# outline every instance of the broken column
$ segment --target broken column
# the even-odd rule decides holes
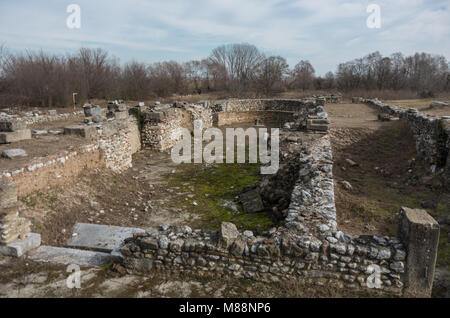
[[[0,122],[0,144],[4,144],[11,143],[31,139],[31,130],[26,128],[27,126],[25,122],[14,120],[4,120]]]
[[[417,209],[402,208],[400,218],[399,236],[403,243],[407,249],[407,260],[405,278],[405,288],[404,293],[406,297],[415,297],[422,298],[431,296],[433,284],[439,239],[439,234],[440,230],[438,224],[426,211]]]
[[[30,233],[31,222],[28,220],[19,216],[19,210],[17,196],[17,189],[16,185],[12,183],[4,184],[0,184],[0,254],[11,256],[19,257],[29,250],[38,247],[41,241],[39,234]]]

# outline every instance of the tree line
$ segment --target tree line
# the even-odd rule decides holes
[[[103,49],[80,48],[75,54],[59,55],[41,52],[9,53],[4,46],[0,47],[0,103],[4,105],[62,106],[71,104],[73,91],[78,93],[78,99],[83,102],[94,98],[105,99],[145,100],[177,94],[200,94],[212,92],[225,92],[230,96],[243,96],[250,93],[261,96],[269,96],[291,90],[337,90],[345,92],[358,89],[371,90],[411,90],[423,95],[450,91],[450,65],[444,56],[422,53],[404,57],[400,52],[384,58],[378,51],[359,59],[340,64],[336,72],[328,72],[324,77],[316,76],[315,70],[309,61],[302,60],[291,69],[285,58],[278,56],[267,56],[256,47],[249,44],[232,44],[216,47],[207,58],[183,63],[172,61],[159,62],[148,65],[134,60],[121,66],[118,59],[110,55]]]

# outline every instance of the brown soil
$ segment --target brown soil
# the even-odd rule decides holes
[[[55,246],[64,246],[71,235],[73,226],[78,222],[141,228],[155,227],[167,223],[176,225],[191,224],[195,217],[180,210],[177,203],[186,198],[190,194],[190,190],[168,187],[166,175],[177,169],[171,162],[168,154],[149,151],[142,151],[134,156],[134,167],[121,174],[117,174],[105,169],[83,172],[77,179],[75,183],[56,187],[48,191],[35,193],[21,199],[28,207],[26,214],[32,221],[34,231],[42,235],[43,244]]]
[[[397,230],[397,214],[402,206],[414,208],[424,208],[435,217],[441,217],[444,211],[450,211],[450,197],[448,193],[443,193],[440,187],[442,180],[429,178],[427,171],[417,155],[414,138],[409,128],[400,121],[384,122],[376,121],[377,113],[371,108],[365,105],[357,104],[326,105],[332,124],[331,133],[335,162],[334,166],[336,201],[338,216],[338,222],[341,229],[354,234],[376,234],[395,235]],[[346,190],[342,185],[342,181],[348,181],[352,186],[353,190]],[[347,158],[352,160],[359,165],[353,168],[347,163]],[[415,159],[413,164],[408,164],[411,159]]]

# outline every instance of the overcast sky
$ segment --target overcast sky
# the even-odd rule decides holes
[[[338,64],[378,50],[385,56],[399,51],[405,54],[425,52],[445,55],[450,60],[450,0],[373,0],[369,1],[333,0],[129,0],[125,1],[103,0],[90,1],[78,0],[63,1],[59,0],[0,0],[0,44],[4,42],[10,51],[40,50],[57,53],[71,53],[80,47],[102,47],[124,62],[134,59],[148,63],[165,60],[175,60],[180,62],[207,57],[213,48],[222,44],[247,42],[255,45],[268,55],[283,55],[292,67],[302,59],[310,60],[319,75],[336,70]],[[78,4],[81,9],[81,29],[68,29],[66,22],[69,15],[66,11],[68,4]],[[368,17],[367,6],[373,3],[381,7],[381,29],[368,29],[366,22]]]

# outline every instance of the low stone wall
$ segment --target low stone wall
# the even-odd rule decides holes
[[[212,104],[221,105],[221,112],[245,112],[268,111],[280,111],[299,112],[303,109],[314,108],[319,105],[315,98],[306,98],[304,99],[291,100],[287,99],[284,100],[280,99],[246,99],[240,100],[236,99],[232,99],[224,101],[217,101]]]
[[[262,112],[221,112],[215,114],[215,124],[220,127],[223,126],[231,125],[235,123],[253,123],[257,120],[261,120],[263,124],[270,123],[274,124],[278,123],[277,127],[283,127],[286,123],[295,122],[294,113],[290,112],[274,111],[266,111]]]
[[[143,122],[141,134],[143,147],[147,147],[159,151],[165,151],[172,148],[181,138],[182,129],[188,129],[192,132],[194,128],[193,125],[195,120],[202,120],[204,129],[211,127],[212,125],[213,118],[211,109],[195,105],[187,105],[180,108],[176,107],[159,109],[143,113]]]
[[[71,183],[78,175],[87,169],[102,168],[108,168],[116,172],[121,172],[132,167],[132,155],[140,149],[140,138],[136,120],[133,116],[123,121],[113,121],[102,125],[101,129],[97,130],[97,134],[90,143],[82,146],[75,150],[65,151],[43,158],[36,158],[24,167],[11,171],[0,171],[0,181],[7,183],[14,182],[18,188],[18,196],[24,196],[39,190],[59,185]]]
[[[52,155],[45,158],[36,158],[30,163],[22,168],[11,171],[0,171],[0,180],[3,182],[14,182],[18,188],[18,196],[20,197],[28,195],[36,191],[59,185],[71,183],[80,173],[86,169],[101,168],[105,168],[105,162],[103,154],[95,144],[90,144],[73,151],[63,151],[57,154]]]
[[[423,235],[422,231],[426,227],[413,227],[418,230],[415,234],[401,235],[403,241],[395,237],[361,236],[357,237],[345,234],[337,230],[337,226],[332,169],[333,160],[329,135],[324,135],[303,148],[300,154],[300,167],[299,176],[293,191],[288,215],[283,225],[257,237],[250,231],[239,232],[232,223],[223,223],[219,231],[193,230],[187,226],[181,227],[162,226],[158,229],[152,229],[126,240],[121,250],[123,257],[123,265],[132,272],[145,273],[153,271],[165,271],[199,275],[227,275],[263,281],[300,280],[314,285],[363,290],[374,290],[390,294],[401,295],[430,296],[431,288],[425,287],[417,288],[411,291],[411,280],[417,282],[420,278],[412,278],[410,269],[434,268],[433,262],[425,260],[419,264],[417,260],[407,263],[407,250],[429,250],[430,255],[436,254],[436,248],[428,240],[418,244],[410,237]],[[411,225],[415,220],[403,218],[402,224]]]
[[[358,101],[366,103],[380,111],[387,114],[398,117],[408,123],[414,133],[417,151],[429,166],[432,173],[438,173],[443,170],[448,185],[450,185],[450,155],[450,118],[433,116],[419,112],[415,109],[405,109],[399,106],[392,106],[384,103],[377,99],[358,99]]]
[[[278,121],[282,129],[286,123],[292,129],[298,130],[327,131],[329,123],[327,119],[328,116],[323,108],[327,99],[324,97],[314,97],[295,100],[269,99],[256,99],[217,101],[212,103],[216,123],[220,126],[243,122],[249,122],[256,119],[262,119]]]
[[[80,117],[85,113],[82,111],[74,111],[74,112],[58,114],[52,114],[42,115],[35,112],[31,112],[26,116],[20,117],[13,115],[9,115],[5,113],[0,113],[0,120],[16,120],[21,122],[25,122],[26,124],[30,125],[38,123],[53,122],[51,121],[66,120]]]

